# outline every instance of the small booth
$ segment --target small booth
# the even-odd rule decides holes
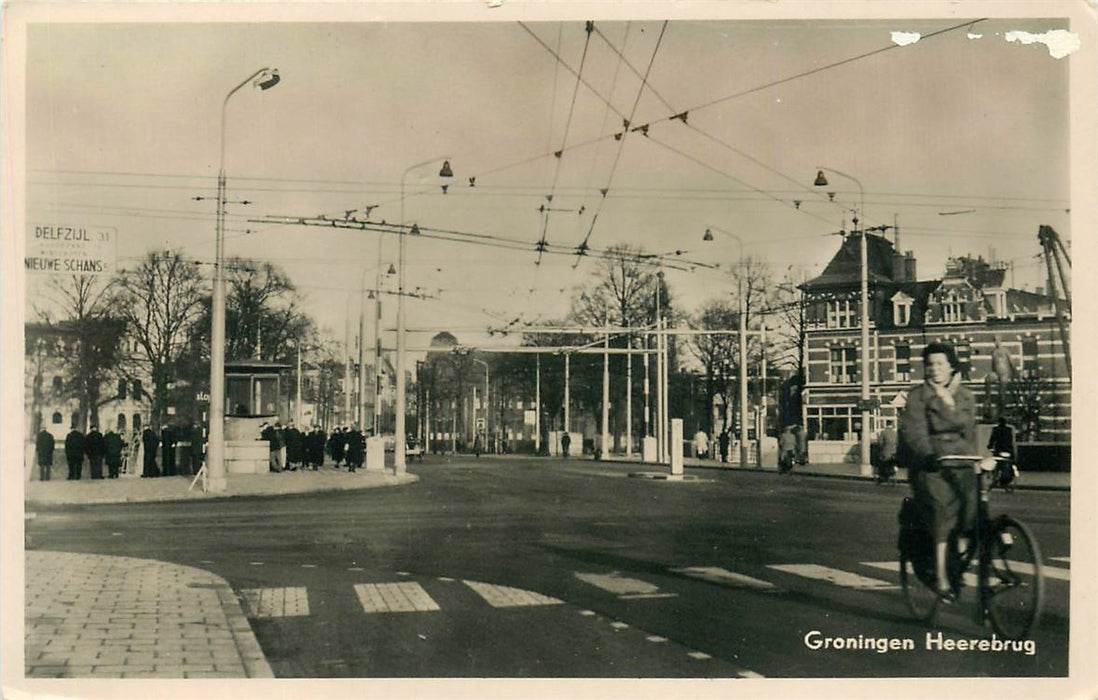
[[[283,398],[282,385],[283,375],[292,368],[287,364],[257,360],[239,360],[225,363],[225,470],[229,474],[267,473],[269,469],[269,447],[267,442],[259,440],[261,423],[277,421],[288,414],[288,406]]]

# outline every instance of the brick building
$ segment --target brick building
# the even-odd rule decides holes
[[[950,258],[941,279],[919,280],[916,275],[916,259],[910,251],[901,254],[887,238],[870,233],[867,238],[870,339],[870,394],[880,405],[871,415],[871,432],[893,424],[911,386],[923,380],[921,353],[927,342],[944,341],[956,347],[965,383],[977,396],[983,421],[993,422],[1002,414],[1016,427],[1020,441],[1071,442],[1071,384],[1052,300],[1043,294],[1008,288],[1006,266],[971,257]],[[821,275],[802,284],[807,320],[805,351],[807,379],[803,393],[802,418],[811,439],[818,442],[817,452],[856,461],[860,419],[860,234],[848,235]]]

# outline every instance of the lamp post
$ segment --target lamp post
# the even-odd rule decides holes
[[[207,483],[210,491],[221,492],[227,488],[224,459],[224,441],[225,381],[224,377],[226,320],[224,278],[224,232],[226,179],[225,164],[226,110],[229,99],[239,90],[251,81],[262,90],[270,89],[278,83],[280,79],[277,69],[264,68],[255,72],[228,92],[223,101],[220,124],[220,152],[217,200],[215,252],[211,326],[210,404],[207,462]]]
[[[442,168],[439,173],[439,177],[453,177],[448,157],[437,157],[426,161],[409,166],[402,174],[400,186],[400,207],[401,229],[399,236],[398,274],[397,348],[394,465],[394,473],[399,476],[406,471],[405,449],[406,445],[405,426],[405,376],[406,352],[404,298],[404,280],[405,240],[404,223],[405,179],[412,170],[444,160]]]
[[[488,446],[487,441],[488,437],[489,409],[489,368],[487,362],[473,357],[475,358],[471,358],[473,362],[484,366],[485,375],[484,394],[483,399],[485,426],[484,431],[483,451],[488,452]]]
[[[373,357],[374,361],[373,394],[373,435],[378,436],[381,432],[383,372],[382,365],[381,322],[382,315],[381,292],[382,268],[380,239],[379,238],[378,253],[378,262],[374,289],[370,291],[368,298],[374,300],[374,344]],[[385,274],[389,278],[396,274],[396,269],[391,263]]]
[[[740,467],[746,467],[748,458],[747,401],[748,397],[747,386],[747,351],[746,314],[742,278],[742,273],[737,279],[737,304],[739,356],[740,448]],[[737,267],[742,266],[743,260],[743,246],[742,241],[737,235],[715,226],[710,226],[706,231],[703,237],[703,241],[711,241],[715,238],[711,235],[714,230],[735,240],[738,245],[739,253]],[[760,442],[762,435],[757,435]],[[761,467],[761,461],[758,466]]]
[[[860,181],[852,176],[832,168],[818,166],[818,172],[814,184],[817,188],[829,185],[824,171],[830,172],[850,180],[858,186],[860,195],[862,226],[860,233],[860,346],[859,354],[861,373],[861,402],[860,473],[864,476],[870,476],[873,472],[870,456],[869,412],[870,390],[868,288],[868,262],[865,218],[864,189]],[[857,229],[857,217],[852,221]]]

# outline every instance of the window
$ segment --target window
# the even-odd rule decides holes
[[[1039,371],[1038,338],[1027,337],[1022,339],[1022,374],[1023,378],[1033,378],[1038,376]]]
[[[135,399],[139,399],[143,397],[142,384],[140,380],[134,380],[132,384],[133,388],[132,395]]]
[[[61,412],[53,412],[51,419],[51,423],[55,425],[61,425],[63,418]]]
[[[942,321],[947,322],[959,322],[964,320],[964,304],[963,300],[959,299],[955,291],[951,291],[941,302],[942,316]]]
[[[971,367],[971,346],[969,342],[964,340],[955,342],[955,350],[957,355],[959,367],[962,379],[966,380],[970,379]]]
[[[125,399],[126,397],[127,384],[126,380],[123,379],[118,381],[118,399]]]
[[[898,292],[892,297],[893,307],[893,322],[895,326],[900,327],[909,326],[911,319],[911,310],[913,302],[912,298],[902,292]]]
[[[850,328],[855,326],[857,322],[858,308],[857,303],[850,300],[832,300],[827,303],[827,328]]]
[[[857,440],[856,430],[858,417],[855,407],[849,406],[813,406],[807,408],[808,430],[809,438],[813,440]]]
[[[135,433],[141,431],[142,423],[141,414],[135,413],[132,420],[133,429]]]
[[[71,421],[70,425],[72,429],[76,429],[79,424],[79,413],[74,411],[71,415]]]
[[[829,378],[831,383],[856,383],[856,368],[857,364],[856,349],[852,347],[843,347],[841,348],[831,348],[829,356]]]
[[[63,391],[64,386],[64,382],[62,377],[58,375],[53,377],[52,384],[53,391],[59,393]]]
[[[117,417],[117,431],[121,434],[125,432],[126,428],[126,417],[124,413],[119,413]]]
[[[895,362],[894,375],[895,381],[902,382],[911,382],[911,350],[910,345],[895,345]]]

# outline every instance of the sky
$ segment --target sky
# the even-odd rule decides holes
[[[213,200],[218,169],[221,104],[229,90],[261,67],[277,67],[282,81],[268,92],[245,86],[227,104],[225,163],[230,201],[226,226],[226,254],[270,261],[285,269],[326,334],[340,341],[357,317],[377,271],[397,262],[396,238],[374,232],[273,223],[269,217],[354,217],[405,224],[488,237],[493,246],[406,237],[405,287],[429,298],[406,301],[410,347],[425,346],[434,330],[451,329],[464,343],[492,343],[483,332],[518,317],[531,324],[564,316],[574,289],[590,279],[597,261],[572,255],[537,255],[538,239],[571,249],[586,240],[594,250],[625,243],[678,259],[666,269],[670,286],[685,311],[730,292],[727,271],[742,254],[769,263],[776,277],[812,278],[828,263],[855,208],[871,226],[899,226],[900,248],[915,253],[920,279],[940,278],[949,255],[973,254],[1008,262],[1017,288],[1046,285],[1036,231],[1044,223],[1071,242],[1069,64],[1042,44],[1007,41],[1008,33],[1071,29],[1066,19],[978,18],[955,14],[938,18],[821,21],[676,19],[597,20],[589,33],[583,20],[463,22],[43,23],[28,27],[26,76],[26,224],[108,227],[117,231],[118,267],[132,266],[150,250],[178,249],[193,260],[213,261],[215,230]],[[383,295],[384,326],[394,326],[395,297]],[[829,188],[812,187],[818,167],[831,168]],[[902,46],[892,32],[918,32],[921,40]],[[451,161],[453,179],[437,177],[443,158]],[[28,275],[28,303],[44,277]],[[719,229],[713,242],[701,240],[708,227]],[[382,278],[382,288],[395,290],[396,278]],[[692,269],[683,260],[722,267]]]

